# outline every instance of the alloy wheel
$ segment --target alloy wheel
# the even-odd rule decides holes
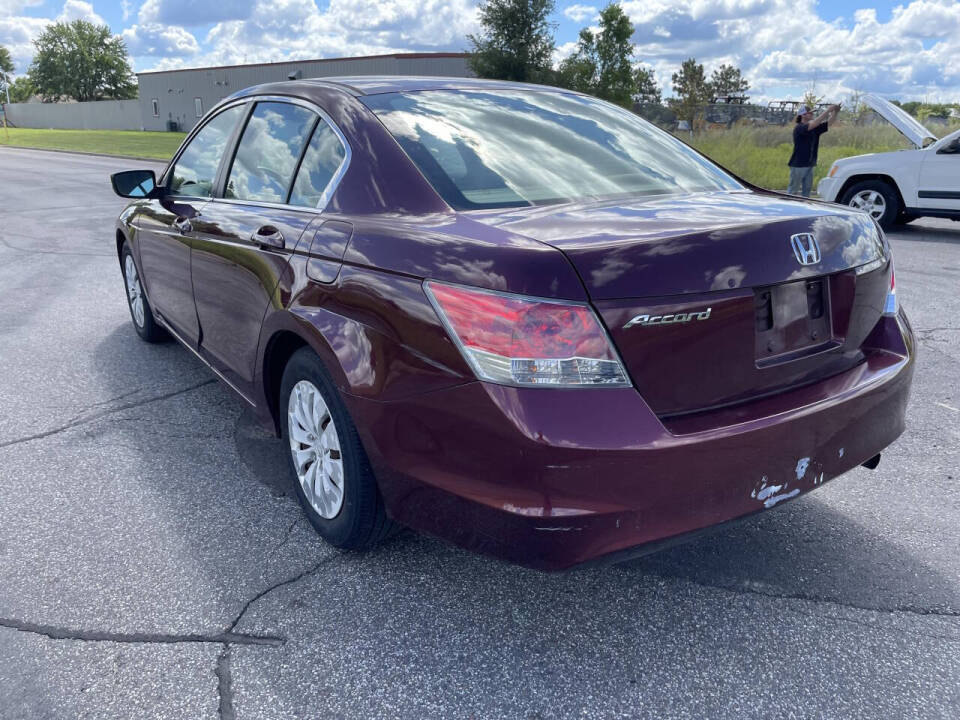
[[[143,328],[145,320],[145,310],[143,294],[136,268],[131,255],[127,254],[124,263],[124,272],[127,288],[128,298],[134,321],[139,328]]]
[[[850,200],[849,206],[868,212],[874,219],[879,220],[884,214],[886,210],[886,201],[882,194],[875,190],[863,190],[853,196]]]
[[[288,433],[295,470],[305,496],[311,507],[324,519],[332,519],[338,515],[343,505],[344,493],[344,472],[338,433],[331,413],[318,388],[308,380],[300,380],[291,390],[288,402]]]

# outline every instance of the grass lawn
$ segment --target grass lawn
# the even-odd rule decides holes
[[[785,190],[789,181],[788,161],[793,149],[792,124],[781,127],[735,127],[730,129],[710,130],[693,134],[677,133],[680,138],[735,174],[758,186],[776,190]],[[912,148],[908,141],[890,125],[878,123],[860,126],[842,124],[832,127],[821,137],[817,165],[814,176],[814,186],[828,171],[835,160],[850,156]],[[939,128],[935,134],[941,137],[956,128]]]
[[[126,131],[91,130],[65,130],[9,128],[9,140],[0,127],[0,146],[52,149],[154,158],[161,160],[169,160],[184,138],[185,133]]]

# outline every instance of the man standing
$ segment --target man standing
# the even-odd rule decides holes
[[[840,108],[839,104],[830,105],[820,116],[814,117],[811,108],[805,105],[800,107],[796,120],[796,125],[793,132],[794,150],[788,163],[790,170],[790,178],[787,193],[809,197],[811,192],[814,169],[817,163],[818,148],[820,136],[828,130],[828,123],[834,120]]]

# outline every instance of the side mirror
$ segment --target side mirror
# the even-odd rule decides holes
[[[154,171],[150,170],[131,170],[111,174],[111,182],[114,192],[121,197],[130,198],[152,198],[160,196]]]
[[[938,154],[960,154],[960,137],[954,139],[951,143],[938,150]]]

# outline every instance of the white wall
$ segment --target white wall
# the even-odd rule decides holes
[[[132,100],[112,100],[76,103],[14,103],[5,105],[8,121],[17,127],[27,128],[79,129],[143,130],[140,103],[138,99]]]

